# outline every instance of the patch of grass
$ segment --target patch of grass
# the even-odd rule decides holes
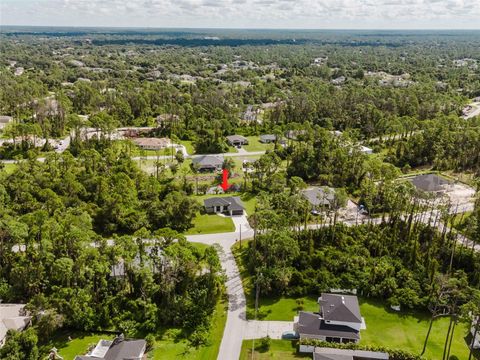
[[[189,155],[195,154],[195,150],[193,145],[193,141],[187,140],[181,140],[180,143],[181,145],[185,146],[186,150]]]
[[[252,356],[252,348],[253,340],[246,340],[242,342],[242,347],[240,356],[240,360],[249,360],[253,359],[257,360],[270,359],[286,360],[295,359],[311,359],[313,355],[309,354],[302,354],[297,352],[297,341],[281,340],[271,340],[270,344],[270,348],[267,350],[260,349],[256,346],[260,343],[259,340],[255,340],[255,349]]]
[[[227,232],[231,232],[235,231],[234,223],[230,217],[224,217],[214,214],[198,214],[193,220],[193,227],[186,232],[187,235],[204,234],[222,233]]]
[[[259,136],[247,136],[247,137],[249,144],[242,147],[247,151],[251,152],[271,150],[274,148],[274,144],[264,144],[259,141]]]
[[[50,343],[44,346],[45,350],[47,351],[54,347],[58,348],[58,354],[62,356],[66,360],[73,360],[76,355],[85,355],[91,345],[96,345],[100,339],[109,340],[113,339],[116,335],[109,333],[87,333],[72,331],[73,332],[63,331],[56,335]],[[69,335],[72,340],[68,340]]]
[[[157,340],[153,350],[149,356],[155,360],[168,360],[181,359],[204,360],[216,359],[222,338],[227,316],[226,312],[227,308],[227,304],[226,301],[220,301],[217,305],[214,314],[213,314],[208,346],[199,347],[198,349],[191,347],[186,340],[164,339]]]

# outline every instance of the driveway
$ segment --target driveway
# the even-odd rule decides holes
[[[245,340],[253,339],[257,339],[265,337],[268,335],[271,339],[281,339],[284,332],[293,330],[293,318],[292,321],[263,321],[253,320],[247,321],[244,337]]]

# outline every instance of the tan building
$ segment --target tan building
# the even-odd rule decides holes
[[[144,150],[160,150],[169,146],[170,144],[170,140],[166,138],[135,138],[131,140],[140,148]]]

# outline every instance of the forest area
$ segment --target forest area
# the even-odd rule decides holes
[[[262,135],[275,135],[272,146],[241,166],[226,158],[221,167],[243,173],[238,183],[241,195],[255,200],[247,222],[256,233],[241,254],[254,288],[264,297],[299,297],[315,295],[333,288],[357,289],[362,296],[407,309],[427,312],[432,318],[449,317],[447,343],[457,324],[471,322],[472,314],[480,318],[480,254],[475,250],[480,241],[480,117],[465,118],[465,109],[480,98],[480,35],[474,32],[378,33],[269,32],[249,33],[226,31],[217,43],[209,31],[174,32],[170,31],[106,32],[101,29],[9,29],[0,34],[0,121],[0,170],[0,302],[26,304],[34,325],[26,331],[12,334],[0,351],[2,360],[44,359],[53,338],[64,331],[112,331],[148,338],[151,347],[161,330],[177,328],[193,348],[207,345],[213,312],[225,294],[225,275],[216,248],[191,243],[186,238],[202,208],[196,197],[199,185],[178,170],[197,155],[231,153],[232,147],[225,137],[233,134],[257,139]],[[139,137],[167,138],[174,144],[189,144],[191,154],[177,153],[155,161],[156,173],[145,173],[131,152],[113,140],[118,128],[148,128],[148,134]],[[469,209],[461,213],[454,201],[421,192],[406,178],[423,172],[445,174],[477,192]],[[302,191],[314,185],[337,189],[333,202],[313,216]],[[356,204],[374,221],[363,223],[342,221],[339,212],[349,202]],[[64,149],[53,146],[50,140],[69,145]]]

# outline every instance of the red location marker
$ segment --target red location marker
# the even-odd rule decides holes
[[[231,186],[228,183],[228,177],[229,171],[227,169],[223,169],[222,178],[222,182],[220,186],[225,191]]]

